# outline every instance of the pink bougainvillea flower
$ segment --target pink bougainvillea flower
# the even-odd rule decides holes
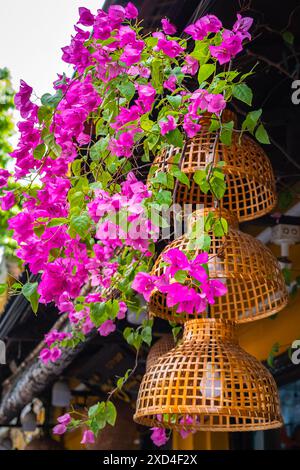
[[[229,30],[224,30],[222,34],[222,43],[218,46],[209,46],[210,50],[212,56],[218,60],[221,65],[228,62],[238,54],[242,49],[242,43],[243,37],[242,33],[234,33]]]
[[[140,61],[142,51],[144,47],[144,41],[140,40],[139,40],[126,45],[122,54],[120,57],[120,61],[124,63],[129,67],[136,63]]]
[[[184,427],[184,426],[188,425],[192,425],[193,423],[194,422],[192,417],[188,415],[180,419],[179,424],[181,424],[183,427],[180,431],[180,434],[183,439],[185,439],[191,434],[193,434],[197,431],[195,430],[186,430]]]
[[[57,418],[58,423],[62,424],[66,426],[71,422],[71,417],[69,413],[65,413],[67,414],[62,415]]]
[[[53,429],[53,434],[57,435],[61,435],[65,433],[67,430],[67,426],[63,424],[60,424],[56,425]]]
[[[172,58],[176,57],[184,51],[184,49],[174,40],[169,40],[163,37],[159,37],[157,45],[154,49],[158,51],[161,51],[166,55]]]
[[[163,428],[162,428],[155,427],[151,428],[152,433],[151,435],[151,439],[155,445],[159,447],[164,445],[167,443],[168,439],[167,435],[166,434],[166,430]]]
[[[33,110],[35,106],[30,100],[31,95],[33,90],[24,80],[20,80],[20,87],[19,91],[15,94],[14,101],[16,107],[20,112],[22,118],[27,118],[29,115]]]
[[[251,27],[253,23],[253,18],[249,17],[243,17],[239,14],[237,14],[237,20],[234,24],[232,30],[235,33],[241,33],[243,37],[244,38],[251,39],[251,36],[249,32],[248,32]]]
[[[155,88],[151,85],[150,84],[146,85],[141,84],[137,84],[136,87],[138,93],[139,99],[135,101],[140,110],[141,115],[142,114],[146,112],[150,112],[156,96],[156,92]]]
[[[61,349],[57,347],[55,347],[50,350],[51,352],[51,361],[55,362],[56,361],[59,359],[62,353]]]
[[[172,35],[176,33],[176,26],[171,23],[167,18],[165,18],[161,20],[162,28],[165,34],[170,35]]]
[[[130,2],[126,5],[125,10],[125,17],[128,19],[133,19],[137,18],[138,14],[138,10],[132,2]]]
[[[220,21],[216,16],[212,15],[206,15],[198,20],[195,24],[190,25],[184,30],[187,34],[191,35],[194,40],[201,40],[210,33],[215,33],[219,32],[222,27],[222,23]]]
[[[175,129],[176,129],[176,122],[174,117],[170,115],[168,115],[166,119],[166,120],[158,122],[161,130],[161,134],[164,135]]]
[[[101,336],[107,336],[116,330],[116,326],[112,320],[108,319],[98,328],[98,332],[99,332]]]
[[[193,57],[189,55],[187,55],[185,59],[185,65],[181,68],[182,72],[186,74],[195,75],[198,70],[199,66],[199,64],[198,60]]]
[[[40,358],[42,362],[46,364],[47,363],[51,360],[51,351],[49,349],[45,348],[43,349],[42,349],[39,355]]]
[[[163,84],[163,87],[173,92],[176,88],[177,79],[175,75],[171,75]]]
[[[7,170],[0,168],[0,188],[5,187],[7,185],[7,181],[10,176],[10,174]]]
[[[195,278],[197,280],[201,283],[206,281],[208,276],[207,272],[203,266],[203,264],[206,264],[208,260],[208,255],[205,251],[204,253],[198,254],[196,258],[194,260],[190,261],[189,272],[191,277]]]
[[[95,437],[93,432],[89,430],[85,430],[83,433],[82,439],[80,443],[83,444],[91,444],[95,443]]]
[[[89,9],[88,9],[84,7],[80,7],[79,9],[79,13],[80,17],[78,23],[85,26],[92,26],[94,22],[94,16]]]
[[[121,301],[119,303],[119,310],[117,316],[118,319],[120,320],[125,318],[126,316],[127,306],[125,302]]]
[[[189,138],[193,138],[200,130],[201,129],[201,125],[197,123],[194,122],[189,116],[190,115],[185,115],[184,118],[183,128]]]
[[[109,147],[112,153],[117,156],[120,157],[124,157],[129,158],[132,154],[132,148],[134,144],[134,141],[133,136],[131,132],[124,132],[116,139],[111,139],[110,142]]]
[[[171,265],[167,268],[167,275],[174,276],[175,273],[179,270],[187,270],[189,266],[189,262],[187,257],[184,252],[183,252],[177,248],[172,248],[163,254],[163,260]]]
[[[1,209],[4,211],[6,211],[13,207],[15,203],[15,196],[13,191],[4,191],[5,195],[1,198]]]
[[[131,287],[139,293],[143,295],[146,301],[149,301],[150,299],[151,294],[155,287],[155,283],[157,279],[156,277],[144,272],[139,272],[135,277]]]
[[[222,94],[212,94],[209,96],[207,110],[212,113],[219,114],[220,114],[221,111],[225,109],[226,105],[226,102]]]
[[[138,66],[132,66],[128,69],[127,73],[130,75],[140,75],[140,77],[145,78],[149,78],[151,74],[151,73],[150,69],[146,67],[141,65],[136,65]]]
[[[121,23],[124,20],[125,16],[125,8],[120,5],[113,5],[109,7],[108,12],[108,16],[109,20],[117,24]]]
[[[227,292],[227,287],[224,283],[219,280],[215,279],[207,281],[201,284],[201,288],[203,295],[207,300],[209,304],[214,304],[215,302],[215,297],[219,297],[225,295]]]

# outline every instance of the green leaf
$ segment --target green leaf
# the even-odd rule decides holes
[[[81,191],[77,191],[76,188],[74,188],[70,190],[68,194],[68,200],[70,204],[70,208],[73,209],[74,207],[78,207],[80,210],[83,206],[84,200],[84,193]]]
[[[282,36],[284,40],[287,44],[292,45],[294,44],[294,34],[290,31],[284,31],[282,34]]]
[[[3,283],[4,284],[0,284],[0,295],[2,295],[6,292],[8,287],[7,284]]]
[[[173,96],[172,95],[168,95],[167,98],[168,102],[170,103],[173,108],[178,109],[180,107],[182,100],[182,99],[181,95],[177,95]]]
[[[166,138],[169,144],[174,146],[175,147],[183,148],[183,137],[181,133],[177,127],[176,129],[175,129],[171,131],[166,134]]]
[[[206,179],[207,175],[205,170],[196,170],[193,177],[194,181],[200,186],[202,182],[202,181]]]
[[[106,422],[112,426],[114,426],[116,421],[117,413],[115,406],[111,401],[108,401],[106,404],[106,408],[105,412]]]
[[[217,199],[221,199],[223,198],[226,191],[226,183],[224,177],[222,180],[220,177],[216,177],[214,172],[213,177],[211,177],[209,181],[210,183],[210,189],[213,194]]]
[[[108,317],[106,309],[106,303],[104,302],[100,302],[92,304],[91,305],[90,312],[90,316],[91,320],[97,328],[102,324],[108,319]]]
[[[187,272],[183,270],[179,270],[175,273],[174,277],[176,281],[182,284],[186,281],[187,276]]]
[[[68,219],[66,218],[53,218],[48,222],[47,227],[54,227],[63,225],[68,223]]]
[[[170,173],[182,183],[188,187],[190,187],[190,181],[187,175],[177,167],[176,166],[172,166],[170,169]]]
[[[106,151],[108,146],[109,140],[109,134],[108,136],[100,138],[94,145],[90,147],[90,156],[91,160],[98,162],[100,159],[107,155]]]
[[[105,403],[103,402],[99,402],[89,408],[88,413],[88,417],[91,418],[95,417],[96,415],[100,413],[104,413],[105,407]]]
[[[41,98],[41,101],[42,105],[51,107],[52,108],[56,108],[56,107],[61,100],[63,96],[63,93],[61,89],[58,89],[54,95],[52,95],[49,93],[44,94]]]
[[[81,166],[82,162],[81,159],[77,159],[72,162],[71,167],[72,171],[75,176],[80,176],[81,174]]]
[[[91,221],[88,215],[84,214],[80,215],[73,215],[70,220],[70,227],[82,238],[86,238],[91,222]]]
[[[35,159],[40,160],[45,156],[46,151],[46,147],[44,143],[40,143],[42,144],[37,145],[33,151],[33,155]]]
[[[114,319],[115,319],[119,311],[119,302],[115,299],[114,299],[106,302],[106,313],[109,319],[113,320]]]
[[[135,94],[136,91],[135,88],[134,84],[130,81],[124,81],[117,85],[117,88],[120,92],[123,97],[126,98],[127,101],[131,101],[131,100]]]
[[[143,328],[141,333],[141,337],[143,341],[144,342],[149,346],[151,345],[152,339],[152,328],[149,326],[147,326]]]
[[[227,220],[222,217],[218,219],[217,219],[214,224],[213,227],[213,232],[216,237],[222,237],[228,233],[228,224]]]
[[[206,63],[210,56],[209,45],[204,41],[196,40],[195,43],[195,47],[192,53],[191,52],[191,56],[195,58],[199,61],[200,65],[200,66]]]
[[[255,136],[258,141],[263,144],[270,144],[270,142],[268,134],[263,124],[260,124],[257,129],[255,133]]]
[[[45,106],[40,106],[38,110],[38,119],[40,124],[42,124],[44,122],[49,123],[52,118],[53,112],[49,107]]]
[[[45,135],[43,135],[43,139],[49,150],[53,153],[55,157],[59,157],[61,153],[61,148],[56,142],[53,134],[52,133],[48,133]]]
[[[234,126],[234,122],[232,121],[224,123],[223,122],[221,129],[220,138],[221,142],[225,144],[226,145],[231,145],[233,128]]]
[[[243,102],[249,105],[251,105],[252,104],[253,94],[251,89],[247,84],[243,83],[235,85],[234,84],[233,91],[233,96]]]
[[[164,172],[159,172],[151,179],[151,183],[157,183],[162,185],[167,186],[167,174]]]
[[[166,205],[170,206],[172,203],[172,193],[169,191],[165,190],[161,190],[155,195],[155,199],[158,204],[161,205]]]
[[[257,125],[259,119],[262,113],[262,109],[257,109],[259,110],[255,110],[248,113],[244,121],[243,120],[242,129],[245,130],[249,130],[253,135],[254,131],[254,130]]]
[[[39,295],[37,292],[38,283],[36,282],[32,283],[28,282],[29,283],[24,284],[22,288],[22,293],[26,299],[30,302],[32,309],[34,313],[37,313],[38,307]]]
[[[141,127],[143,130],[148,132],[151,131],[152,128],[154,124],[154,121],[150,120],[148,114],[141,116],[140,123]]]
[[[200,66],[198,74],[198,81],[199,85],[200,85],[215,72],[216,68],[216,65],[214,64],[205,64]]]
[[[163,90],[162,84],[163,82],[163,64],[162,60],[157,58],[158,59],[154,59],[151,63],[151,74],[152,84],[155,89],[156,89],[157,93],[161,93]]]

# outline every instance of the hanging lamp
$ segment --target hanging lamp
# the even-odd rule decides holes
[[[209,278],[222,280],[227,285],[227,293],[221,297],[217,297],[214,304],[210,306],[210,317],[228,319],[239,323],[248,322],[270,316],[284,308],[289,300],[283,275],[277,260],[270,250],[258,240],[238,230],[236,220],[233,215],[224,209],[220,212],[216,209],[202,209],[193,214],[193,219],[198,221],[212,211],[223,217],[228,221],[229,227],[228,233],[223,237],[217,237],[211,234],[211,245],[208,257]],[[150,315],[180,323],[196,317],[201,318],[205,317],[205,311],[195,315],[187,313],[176,313],[176,307],[168,308],[166,302],[166,295],[155,289],[150,297],[149,308]],[[190,251],[189,247],[190,241],[189,235],[185,234],[169,244],[163,251],[154,264],[151,274],[158,276],[162,275],[166,268],[162,255],[170,249],[177,248],[186,253],[192,253],[193,258],[202,251],[198,249]]]
[[[156,341],[149,351],[146,362],[146,371],[148,371],[152,366],[152,365],[156,364],[158,358],[160,357],[170,350],[175,347],[175,342],[172,334],[164,334],[161,338]]]
[[[140,387],[134,419],[140,424],[151,426],[190,431],[250,431],[271,429],[282,426],[278,395],[274,379],[267,369],[256,359],[241,349],[237,342],[236,328],[233,322],[216,319],[197,319],[186,322],[182,342],[166,354],[157,358],[156,363],[151,366],[144,376]]]
[[[195,211],[200,203],[203,207],[214,207],[215,202],[214,197],[211,193],[205,194],[201,191],[199,186],[193,179],[196,170],[205,170],[209,163],[222,161],[225,165],[221,168],[226,177],[226,192],[220,203],[221,207],[226,208],[235,214],[239,221],[253,220],[271,211],[276,205],[276,198],[275,179],[271,164],[266,154],[260,145],[247,135],[233,130],[231,145],[226,145],[216,138],[216,132],[208,130],[212,119],[208,116],[201,121],[202,127],[199,133],[193,138],[188,140],[180,166],[180,170],[188,176],[190,183],[190,187],[178,182],[174,202],[181,205],[190,203]],[[163,172],[168,173],[173,166],[179,167],[176,158],[181,150],[174,147],[168,147],[154,159],[153,165],[156,173]],[[222,116],[222,122],[236,122],[236,117],[231,111],[225,110]]]

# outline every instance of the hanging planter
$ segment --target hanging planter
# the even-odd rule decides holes
[[[216,136],[216,132],[210,130],[211,120],[207,118],[201,121],[202,127],[195,137],[189,139],[179,168],[189,179],[190,186],[179,182],[173,202],[182,205],[191,203],[193,210],[198,209],[200,204],[205,207],[215,207],[215,196],[210,192],[204,193],[195,179],[196,172],[200,170],[205,171],[208,165],[223,162],[222,170],[226,177],[226,192],[220,202],[220,206],[227,209],[235,214],[240,222],[254,219],[266,214],[274,208],[277,202],[274,173],[270,161],[261,146],[250,137],[237,131],[233,131],[230,145],[225,144]],[[158,155],[153,162],[153,166],[158,174],[163,171],[167,173],[176,165],[175,160],[181,149],[170,147]],[[232,122],[236,124],[236,116],[226,109],[221,117],[224,123]]]
[[[259,241],[249,235],[238,230],[235,218],[224,209],[219,214],[225,218],[229,225],[229,230],[225,237],[218,237],[213,234],[211,236],[211,244],[208,254],[209,279],[220,279],[227,288],[227,293],[215,299],[215,303],[210,305],[210,315],[214,318],[230,319],[239,323],[248,322],[270,316],[284,308],[289,300],[284,279],[277,260],[270,250]],[[208,312],[190,313],[178,313],[176,308],[168,308],[167,303],[167,296],[156,288],[152,292],[149,302],[149,309],[150,315],[181,323],[195,317],[201,318],[206,316]],[[190,249],[191,238],[189,234],[185,234],[169,244],[163,251],[154,265],[151,275],[162,276],[166,270],[166,265],[164,261],[164,256],[170,249],[177,249],[195,257],[204,250]],[[202,209],[193,215],[193,221],[202,220],[211,212],[219,213],[216,209]]]
[[[168,352],[175,346],[175,342],[172,334],[165,334],[152,346],[147,356],[146,365],[146,371],[148,371],[152,366],[153,365],[157,363],[157,359],[163,355]]]
[[[237,341],[235,324],[229,321],[210,319],[197,319],[185,323],[183,341],[173,349],[157,359],[142,379],[134,420],[143,425],[190,431],[248,431],[272,429],[282,426],[278,395],[275,382],[271,375],[260,362],[240,348]]]

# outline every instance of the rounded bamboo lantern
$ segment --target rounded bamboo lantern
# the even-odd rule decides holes
[[[220,202],[221,206],[235,213],[239,221],[253,220],[271,211],[276,206],[276,192],[274,175],[270,161],[261,146],[246,134],[240,135],[240,132],[233,131],[231,145],[225,145],[218,139],[215,145],[216,133],[209,131],[210,119],[203,119],[201,131],[193,138],[188,140],[183,159],[180,168],[188,177],[190,182],[190,188],[179,182],[176,190],[175,201],[178,205],[192,204],[192,210],[196,210],[197,206],[214,207],[215,199],[211,193],[205,194],[201,191],[199,185],[194,181],[193,176],[197,170],[204,170],[209,163],[221,161],[225,163],[223,170],[226,176],[227,191]],[[153,164],[156,172],[168,172],[172,166],[178,167],[178,163],[174,163],[174,158],[180,153],[181,149],[170,147],[162,151],[154,160]],[[223,122],[236,121],[234,114],[227,110],[223,114],[222,118]]]
[[[283,424],[280,412],[278,395],[274,379],[258,360],[241,349],[236,338],[236,328],[233,322],[213,319],[190,320],[185,324],[183,340],[181,344],[159,358],[143,377],[138,396],[136,412],[134,416],[135,421],[143,425],[190,431],[246,431],[265,430],[279,427]]]
[[[170,350],[175,347],[175,342],[172,334],[165,334],[158,340],[156,342],[151,348],[149,351],[146,361],[146,371],[148,371],[153,364],[155,364],[158,358]]]
[[[224,238],[211,235],[211,243],[208,266],[210,279],[220,279],[227,287],[227,293],[220,297],[215,298],[215,303],[209,306],[209,312],[202,312],[198,314],[177,313],[176,306],[170,309],[166,303],[166,294],[160,292],[156,289],[152,292],[149,303],[149,315],[180,323],[195,318],[211,317],[231,320],[240,323],[248,322],[270,316],[284,308],[288,301],[288,295],[283,275],[277,260],[273,254],[263,243],[247,234],[239,231],[231,215],[222,209],[221,215],[229,221],[229,230]],[[189,250],[189,244],[190,240],[189,235],[185,234],[172,242],[166,247],[157,259],[150,274],[159,276],[163,274],[166,268],[162,258],[164,253],[170,249],[177,248],[184,252],[191,253],[193,257],[201,253],[199,249]],[[207,215],[210,209],[205,209],[196,212],[193,216],[195,220]]]

